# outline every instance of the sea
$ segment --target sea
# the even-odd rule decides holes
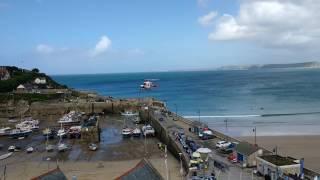
[[[210,127],[233,136],[253,136],[254,132],[258,136],[301,135],[320,135],[320,69],[260,69],[258,70],[203,71],[159,72],[137,73],[95,74],[75,75],[56,75],[52,76],[57,82],[79,90],[83,90],[94,91],[102,95],[118,98],[151,97],[164,101],[170,109],[180,115],[190,119],[205,122]],[[158,86],[150,90],[141,90],[140,86],[146,79],[151,79]],[[255,132],[252,130],[256,128]]]

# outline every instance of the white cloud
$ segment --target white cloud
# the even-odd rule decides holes
[[[246,40],[258,42],[267,46],[285,47],[298,46],[307,46],[312,44],[316,44],[320,45],[320,10],[319,12],[320,4],[320,0],[305,0],[301,1],[295,0],[242,0],[240,6],[238,13],[234,16],[230,15],[224,15],[220,17],[216,26],[213,32],[209,34],[208,38],[211,40]]]
[[[199,18],[198,17],[198,22],[203,26],[207,26],[213,24],[213,19],[217,16],[217,12],[216,11],[212,11],[207,14]]]
[[[92,55],[90,56],[96,56],[100,55],[104,53],[111,47],[111,43],[112,43],[110,39],[107,36],[103,35],[100,39],[98,43],[96,44],[94,49],[92,50],[90,54]]]
[[[49,54],[54,52],[54,48],[49,45],[45,44],[40,44],[36,46],[36,50],[38,53],[45,54]]]

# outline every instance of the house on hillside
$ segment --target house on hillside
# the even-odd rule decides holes
[[[16,88],[17,92],[24,92],[26,89],[24,85],[21,84]]]
[[[40,84],[46,84],[47,83],[46,78],[40,77],[41,78],[36,78],[34,81],[34,83],[39,85]]]
[[[0,80],[6,80],[10,79],[10,74],[8,70],[4,67],[0,67]]]
[[[253,167],[257,165],[257,161],[256,159],[257,157],[262,155],[264,151],[257,146],[246,142],[241,142],[235,146],[233,153],[234,157],[236,157],[238,163],[240,163],[242,167]]]

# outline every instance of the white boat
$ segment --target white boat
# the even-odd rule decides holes
[[[32,129],[34,130],[39,129],[39,121],[37,120],[35,120],[31,118],[27,118],[23,120],[15,126],[18,129]]]
[[[32,130],[28,129],[23,130],[19,129],[14,129],[10,131],[9,136],[13,138],[26,137],[32,133]]]
[[[9,152],[14,152],[16,148],[16,147],[12,145],[13,146],[9,146],[8,149]]]
[[[60,128],[57,132],[57,136],[61,138],[66,137],[67,136],[67,132],[65,130],[62,125],[62,123],[60,125],[62,126]]]
[[[88,148],[90,149],[88,150],[95,151],[98,149],[98,146],[95,144],[91,143],[92,144],[89,144]]]
[[[130,137],[132,134],[132,129],[130,128],[123,128],[122,131],[122,136],[125,137]]]
[[[15,123],[19,121],[16,119],[9,119],[8,122],[11,123]]]
[[[67,131],[66,133],[65,129],[59,129],[57,133],[57,136],[60,137],[65,137],[67,135]]]
[[[154,128],[150,125],[146,125],[142,127],[142,131],[144,136],[150,136],[148,135],[155,136],[155,132]]]
[[[132,135],[135,137],[140,137],[141,136],[141,132],[140,128],[136,127],[138,128],[136,128],[132,131]]]
[[[3,127],[5,128],[1,128],[0,131],[0,136],[5,136],[9,134],[11,129],[10,127]]]
[[[139,116],[139,113],[137,112],[135,113],[131,111],[124,111],[126,112],[122,112],[121,115],[126,116]]]
[[[28,147],[26,150],[27,153],[32,153],[34,150],[34,148],[32,147]]]
[[[3,160],[9,157],[14,153],[12,152],[7,153],[2,155],[0,155],[0,160]]]
[[[63,143],[59,143],[57,148],[58,148],[59,153],[60,152],[63,152],[67,150],[68,148],[68,146],[67,145]]]
[[[71,111],[67,114],[66,114],[58,120],[58,122],[59,124],[70,125],[80,124],[80,121],[81,113],[77,113],[76,111]]]

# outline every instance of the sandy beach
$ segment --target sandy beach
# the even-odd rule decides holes
[[[278,150],[278,154],[285,156],[285,155],[290,156],[296,158],[304,158],[305,160],[305,167],[306,167],[313,170],[317,172],[320,172],[320,157],[318,153],[320,152],[320,135],[317,135],[313,136],[258,136],[257,139],[257,144],[271,151],[271,150],[277,146]],[[249,142],[254,143],[254,137],[238,137],[239,139],[248,141]]]

